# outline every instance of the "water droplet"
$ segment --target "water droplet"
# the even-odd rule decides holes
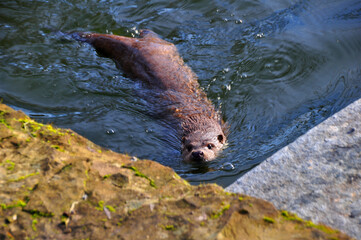
[[[106,206],[103,206],[103,210],[106,215],[108,219],[111,219],[111,213]]]
[[[228,162],[228,163],[223,164],[220,169],[224,171],[231,171],[235,169],[234,165],[233,164]]]
[[[112,129],[107,130],[106,132],[108,135],[115,134],[115,131]]]
[[[264,33],[258,33],[256,36],[256,38],[263,38],[264,37]]]
[[[265,68],[271,68],[272,66],[272,64],[270,63],[266,63],[265,66]]]
[[[82,197],[83,200],[87,200],[88,196],[87,194],[84,194]]]

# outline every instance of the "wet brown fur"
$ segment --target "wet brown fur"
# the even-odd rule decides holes
[[[221,150],[226,141],[226,137],[223,130],[221,118],[211,102],[207,98],[205,93],[201,90],[196,76],[192,70],[186,65],[173,44],[161,39],[154,32],[147,30],[142,30],[139,38],[132,38],[121,36],[105,34],[99,34],[73,33],[73,37],[78,40],[86,42],[92,45],[101,56],[107,57],[113,59],[117,66],[133,78],[138,79],[147,84],[150,89],[160,92],[161,98],[165,103],[166,110],[179,124],[179,128],[182,139],[182,156],[185,161],[206,161],[213,160]]]

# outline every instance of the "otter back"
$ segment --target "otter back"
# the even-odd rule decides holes
[[[226,138],[223,130],[220,116],[199,86],[196,76],[190,68],[186,65],[173,44],[161,39],[153,32],[149,30],[141,30],[140,38],[132,38],[121,36],[105,34],[89,33],[73,33],[72,35],[76,40],[86,42],[92,45],[96,50],[100,56],[111,58],[115,62],[117,67],[121,69],[132,78],[142,81],[150,89],[156,93],[158,101],[161,101],[162,109],[177,122],[177,126],[182,142],[182,156],[185,161],[206,161],[213,160],[221,150],[225,142]]]

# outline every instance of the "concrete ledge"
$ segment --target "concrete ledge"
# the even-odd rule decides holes
[[[292,143],[282,149],[228,187],[227,190],[234,192],[242,193],[271,201],[277,208],[295,212],[303,218],[319,223],[323,223],[343,231],[357,239],[361,239],[361,98],[312,129]]]

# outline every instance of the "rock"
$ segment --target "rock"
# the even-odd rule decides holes
[[[360,211],[361,207],[361,102],[360,99],[312,129],[292,143],[282,149],[228,187],[229,191],[241,193],[265,199],[274,203],[277,208],[291,211],[297,213],[303,218],[310,219],[315,222],[326,224],[339,229],[358,239],[361,239]]]
[[[0,103],[0,239],[231,239],[289,239],[302,237],[302,239],[352,239],[344,234],[323,225],[316,225],[287,212],[280,212],[269,202],[244,195],[230,193],[215,184],[191,186],[171,169],[149,160],[139,160],[101,148],[70,130],[56,128],[50,125],[45,125],[35,122],[19,111],[15,111]]]

